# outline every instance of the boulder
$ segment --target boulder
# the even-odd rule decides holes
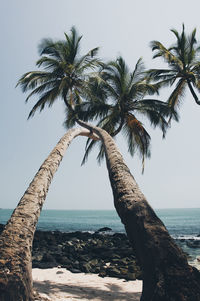
[[[98,233],[110,231],[112,231],[112,229],[108,227],[104,227],[99,229],[95,232]]]

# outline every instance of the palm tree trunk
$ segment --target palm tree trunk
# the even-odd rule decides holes
[[[153,210],[148,203],[145,197],[140,190],[135,180],[131,174],[113,140],[108,133],[101,129],[86,124],[87,128],[91,130],[99,136],[104,145],[108,170],[114,198],[114,203],[116,210],[124,225],[130,242],[136,253],[137,257],[140,262],[143,272],[143,289],[141,301],[200,301],[200,273],[194,268],[188,265],[186,256],[176,244],[169,234],[162,221],[158,218]],[[84,127],[84,122],[78,121]]]
[[[0,237],[0,301],[28,301],[33,300],[32,277],[32,261],[31,259],[32,243],[38,219],[51,182],[54,174],[57,170],[67,148],[73,139],[74,138],[79,135],[92,137],[89,131],[82,128],[76,128],[68,131],[61,139],[45,161],[41,166],[39,170],[18,204]],[[97,139],[94,136],[92,138]]]
[[[192,86],[191,82],[187,79],[187,83],[189,88],[192,95],[195,100],[195,101],[199,106],[200,104],[200,102]]]

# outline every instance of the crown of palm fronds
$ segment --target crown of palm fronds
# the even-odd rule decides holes
[[[158,92],[159,85],[150,83],[145,77],[144,70],[144,65],[141,58],[137,61],[134,71],[130,72],[125,62],[121,56],[115,60],[117,61],[112,61],[105,65],[103,69],[92,78],[91,87],[87,86],[92,92],[87,94],[87,102],[83,103],[79,106],[77,106],[77,113],[81,119],[86,121],[93,120],[99,120],[97,125],[107,131],[111,136],[115,137],[121,130],[127,140],[129,153],[132,155],[137,151],[141,154],[143,163],[144,163],[144,158],[150,156],[150,136],[145,129],[143,123],[135,116],[138,115],[145,116],[154,127],[159,126],[163,133],[163,137],[165,136],[168,124],[165,118],[170,116],[171,113],[176,120],[178,117],[175,111],[173,113],[167,104],[155,99],[144,99],[145,94],[152,95]],[[104,151],[100,142],[92,141],[89,138],[86,145],[86,151],[83,160],[83,164],[87,159],[89,154],[95,145],[99,144],[100,150],[98,156],[99,162],[103,157]]]
[[[167,48],[161,43],[158,41],[152,41],[150,45],[154,54],[153,58],[161,57],[168,65],[168,69],[151,69],[147,71],[147,75],[149,79],[156,83],[161,87],[167,86],[171,86],[175,85],[175,88],[170,95],[168,99],[168,104],[174,109],[180,106],[181,100],[184,96],[186,87],[188,87],[193,97],[197,104],[200,104],[198,97],[194,90],[195,87],[200,93],[200,63],[199,58],[200,47],[197,42],[196,37],[196,29],[193,30],[191,34],[187,36],[185,33],[185,27],[183,23],[182,32],[179,34],[177,30],[173,29],[170,31],[175,35],[176,41],[171,47]]]
[[[19,80],[17,84],[21,87],[23,92],[31,91],[31,93],[27,96],[26,101],[35,95],[39,97],[32,109],[28,117],[32,117],[37,110],[42,111],[47,105],[51,107],[55,101],[59,98],[63,99],[69,111],[73,107],[81,102],[81,94],[87,80],[90,72],[94,70],[97,66],[101,65],[101,61],[96,56],[98,51],[97,47],[91,50],[83,56],[80,55],[80,43],[82,36],[79,36],[74,26],[72,27],[69,35],[65,33],[65,40],[54,41],[51,39],[43,39],[38,47],[41,58],[36,63],[36,67],[44,69],[41,71],[31,71],[24,74]]]

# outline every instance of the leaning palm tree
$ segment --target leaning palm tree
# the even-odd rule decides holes
[[[82,128],[73,128],[68,131],[61,139],[47,158],[43,163],[18,204],[11,217],[0,236],[0,301],[30,301],[34,300],[34,294],[32,284],[32,255],[31,257],[33,239],[39,217],[50,185],[54,175],[58,168],[66,150],[73,139],[78,136],[86,136],[91,137],[90,131]],[[92,136],[95,140],[98,137]]]
[[[164,138],[168,125],[165,119],[171,114],[177,120],[178,117],[175,111],[170,108],[166,103],[155,99],[144,97],[158,92],[159,85],[153,85],[146,80],[144,76],[144,67],[141,57],[137,62],[134,71],[130,72],[128,67],[122,57],[119,57],[114,61],[109,62],[95,77],[89,79],[85,97],[86,101],[76,107],[76,112],[80,119],[86,121],[99,120],[97,125],[105,130],[113,137],[122,132],[126,139],[128,146],[128,150],[132,156],[137,151],[141,155],[143,164],[145,157],[150,157],[150,136],[142,123],[140,118],[146,117],[154,127],[159,126],[163,133]],[[93,147],[96,143],[90,140],[87,144],[86,151],[83,161],[84,163]],[[74,113],[68,116],[66,122],[66,127],[71,127],[76,121]],[[99,161],[103,158],[104,150],[100,141],[100,151],[98,157]]]
[[[119,216],[125,228],[129,240],[133,248],[142,267],[143,279],[143,287],[141,301],[200,301],[200,272],[195,268],[188,264],[186,255],[175,243],[162,222],[157,216],[147,201],[137,184],[112,138],[105,130],[80,121],[84,127],[86,127],[100,138],[103,144],[105,151],[107,167],[114,199],[114,205]]]
[[[39,94],[39,98],[29,114],[29,118],[33,116],[37,109],[41,111],[48,105],[50,108],[58,98],[61,98],[64,102],[68,111],[74,108],[76,104],[81,102],[81,97],[80,95],[84,88],[86,82],[91,71],[102,63],[96,57],[99,48],[94,48],[84,55],[80,55],[80,42],[82,37],[78,35],[76,28],[72,27],[70,36],[65,33],[65,40],[54,41],[51,39],[43,39],[39,46],[39,50],[41,57],[35,64],[40,68],[44,68],[41,70],[26,72],[19,80],[17,84],[21,87],[23,92],[32,91],[25,100],[28,101],[32,97]]]
[[[194,89],[195,88],[199,93],[200,91],[200,46],[197,42],[196,37],[196,29],[193,30],[191,34],[187,36],[185,33],[184,23],[182,29],[181,35],[174,29],[171,30],[176,38],[176,43],[169,48],[166,48],[161,42],[157,41],[152,41],[151,44],[152,51],[155,51],[153,58],[161,57],[168,65],[168,69],[151,69],[146,73],[152,80],[162,87],[167,86],[171,86],[175,85],[175,87],[168,99],[169,105],[173,108],[177,108],[180,104],[180,102],[184,94],[186,87],[188,87],[196,103],[200,106],[200,101]]]
[[[69,133],[65,135],[41,167],[13,213],[11,218],[8,222],[0,238],[0,299],[3,301],[13,300],[28,301],[33,299],[31,268],[31,252],[32,242],[38,218],[54,173],[58,167],[63,155],[63,151],[74,137],[82,133],[84,129],[72,129]],[[42,72],[41,70],[28,72],[21,77],[17,84],[21,86],[23,92],[31,91],[26,100],[35,95],[39,94],[39,98],[29,114],[29,118],[33,116],[36,110],[43,110],[46,105],[52,106],[56,99],[61,98],[70,112],[81,100],[79,92],[83,89],[88,76],[87,72],[90,71],[100,64],[99,60],[95,58],[98,48],[93,49],[83,56],[79,55],[81,37],[77,33],[73,26],[70,35],[65,34],[65,41],[53,41],[50,39],[43,40],[39,47],[41,58],[37,61],[36,66],[45,68]],[[92,135],[86,129],[87,135]]]

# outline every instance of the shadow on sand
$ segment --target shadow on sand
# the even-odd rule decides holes
[[[65,300],[65,298],[68,300],[94,300],[103,301],[107,300],[112,301],[126,301],[130,300],[135,301],[139,301],[140,299],[141,293],[130,293],[122,292],[120,286],[113,284],[106,284],[108,290],[98,289],[100,288],[88,287],[90,286],[85,287],[78,285],[68,285],[59,283],[55,283],[48,281],[39,282],[34,280],[34,289],[36,289],[38,293],[42,294],[46,294],[49,298],[49,300],[56,300],[56,294],[59,299],[57,300]],[[58,297],[60,294],[60,298]]]

